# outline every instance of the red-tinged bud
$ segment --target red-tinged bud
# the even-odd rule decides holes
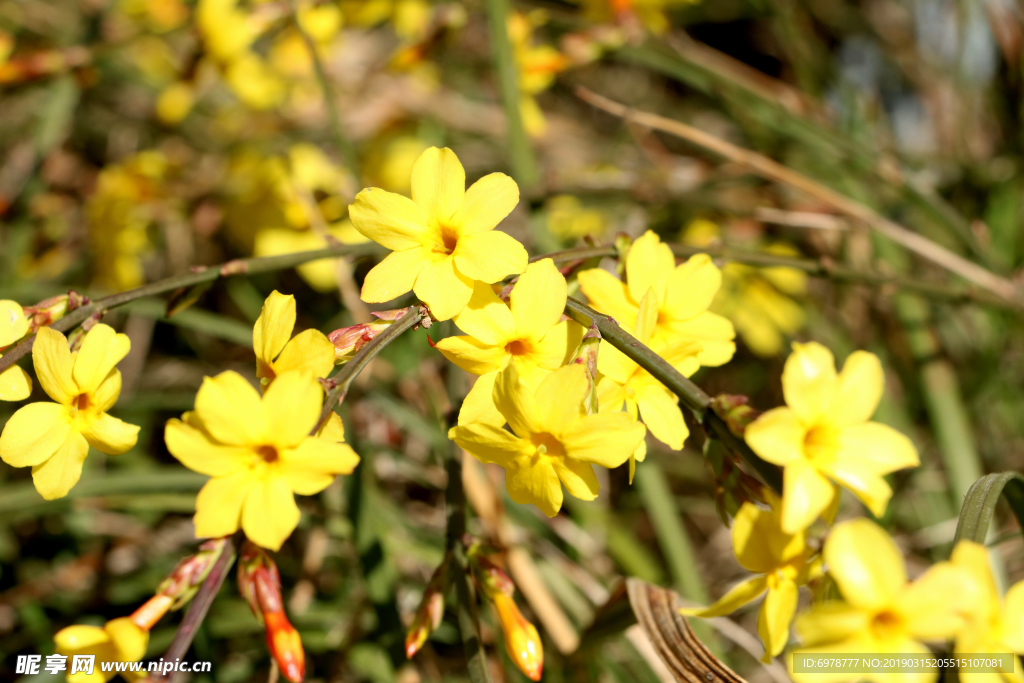
[[[171,597],[173,604],[170,609],[175,610],[179,609],[190,601],[206,578],[223,551],[225,544],[225,538],[209,539],[201,544],[198,552],[180,561],[173,571],[160,583],[157,589],[157,594]]]
[[[435,571],[425,590],[423,598],[415,614],[406,636],[405,647],[407,658],[411,659],[422,647],[431,633],[440,626],[444,611],[444,591],[446,586],[449,558],[447,555],[443,562]]]
[[[387,328],[396,320],[410,310],[410,308],[371,312],[380,322],[363,323],[336,330],[327,336],[335,347],[335,363],[340,364],[348,361],[367,343]]]
[[[151,630],[156,623],[166,614],[174,603],[174,598],[168,595],[157,594],[152,597],[132,614],[130,618],[136,626],[147,631]]]
[[[748,397],[741,395],[720,394],[712,399],[712,410],[725,420],[731,432],[740,438],[744,436],[745,428],[758,417],[761,413],[750,406]]]
[[[515,593],[515,584],[507,574],[495,564],[485,557],[477,556],[472,560],[476,567],[476,577],[481,589],[487,598],[493,600],[495,595],[500,594],[510,596]]]
[[[523,616],[511,595],[498,592],[491,598],[499,617],[504,635],[506,650],[517,667],[529,678],[534,681],[540,681],[543,668],[543,647],[536,628]]]
[[[283,611],[264,613],[268,648],[271,654],[285,678],[292,683],[301,683],[304,677],[305,669],[304,651],[299,633],[290,623]]]
[[[49,326],[72,311],[84,305],[89,303],[89,298],[72,290],[68,294],[51,297],[32,306],[25,307],[24,312],[30,322],[29,332],[34,334],[40,327]]]

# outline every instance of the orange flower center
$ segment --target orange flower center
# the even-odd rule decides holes
[[[555,457],[560,457],[565,455],[564,449],[559,440],[549,433],[533,433],[530,438],[535,448],[538,455],[545,455]]]
[[[805,456],[812,461],[830,457],[835,451],[838,446],[838,436],[835,429],[829,426],[821,425],[816,425],[807,431],[804,436],[803,445]]]
[[[257,454],[267,463],[271,463],[276,462],[279,458],[278,450],[273,445],[263,445],[256,449]]]
[[[532,345],[527,340],[515,340],[508,343],[505,347],[505,352],[515,356],[521,356],[526,355],[533,351]]]
[[[456,228],[446,225],[440,225],[440,244],[436,243],[432,250],[436,253],[442,253],[446,255],[451,255],[454,251],[458,242],[458,233]]]
[[[870,629],[878,639],[888,639],[898,636],[904,629],[903,620],[900,615],[891,610],[884,610],[877,613],[873,618],[870,625]]]
[[[72,399],[71,406],[74,412],[77,412],[86,410],[92,406],[92,402],[90,396],[86,393],[82,393]]]

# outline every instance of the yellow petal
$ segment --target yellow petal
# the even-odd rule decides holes
[[[602,269],[598,268],[580,272],[577,276],[581,289],[586,296],[591,306],[597,310],[613,317],[624,329],[631,330],[635,328],[637,305],[628,299],[626,286],[612,274]]]
[[[886,474],[905,468],[918,466],[920,462],[918,454],[913,444],[906,436],[889,426],[874,422],[866,422],[842,429],[839,435],[839,449],[836,460],[840,462],[856,461],[877,474]]]
[[[658,319],[658,298],[653,288],[649,288],[640,301],[634,335],[643,344],[649,345],[654,335]]]
[[[478,423],[458,426],[449,430],[449,438],[454,441],[462,448],[482,462],[496,464],[503,467],[509,467],[513,461],[528,445],[523,440],[501,428],[493,425]]]
[[[0,400],[9,401],[20,401],[28,398],[31,393],[32,387],[32,381],[28,374],[21,368],[15,365],[0,374]]]
[[[349,217],[357,231],[366,237],[393,251],[401,251],[420,246],[427,227],[427,219],[420,207],[408,198],[376,188],[366,188],[357,194],[354,203],[349,206]]]
[[[787,579],[780,579],[776,586],[769,588],[767,595],[759,613],[758,622],[758,633],[765,647],[765,654],[762,661],[770,662],[771,658],[780,654],[788,642],[790,626],[797,606],[798,592],[796,584],[792,581]]]
[[[470,373],[476,375],[482,375],[499,370],[503,365],[504,358],[508,355],[503,346],[493,346],[469,336],[461,336],[449,337],[438,342],[436,348],[451,362]]]
[[[690,319],[707,310],[721,286],[722,276],[721,271],[706,254],[698,254],[689,258],[686,262],[675,268],[668,277],[665,296],[662,302],[662,308],[673,318],[683,320]]]
[[[253,345],[257,358],[269,366],[284,348],[290,337],[295,324],[296,316],[296,304],[294,296],[281,294],[275,290],[268,296],[263,305],[260,315],[255,324],[253,334]]]
[[[805,529],[819,517],[832,501],[835,494],[832,484],[811,465],[804,460],[796,460],[786,465],[784,471],[784,494],[782,506],[782,529],[787,533],[796,533]]]
[[[66,441],[70,428],[70,419],[67,408],[60,404],[48,402],[35,402],[22,407],[7,421],[0,436],[0,458],[9,465],[15,467],[22,467],[39,465],[51,457]]]
[[[463,402],[458,419],[458,425],[466,425],[476,423],[482,423],[501,428],[506,422],[504,417],[498,410],[493,401],[493,390],[498,371],[493,371],[478,377]]]
[[[567,293],[567,284],[565,278],[558,270],[551,259],[544,259],[528,265],[511,292],[510,305],[518,338],[537,340],[542,338],[559,322],[564,311]]]
[[[636,371],[638,365],[619,350],[607,343],[600,343],[598,353],[598,372],[622,385],[627,384]]]
[[[881,527],[864,517],[837,524],[826,539],[823,554],[826,563],[844,598],[855,607],[867,610],[877,610],[891,605],[905,588],[906,574],[903,559],[894,541]]]
[[[494,292],[491,286],[482,282],[476,282],[469,304],[453,318],[453,322],[465,333],[486,345],[503,346],[516,337],[515,320],[509,308]]]
[[[854,425],[868,421],[875,412],[884,390],[884,373],[877,355],[863,351],[856,351],[848,357],[838,378],[835,407],[834,423],[838,426]]]
[[[561,508],[563,497],[560,481],[550,458],[524,458],[516,459],[506,466],[506,487],[511,499],[519,504],[533,504],[549,517],[555,516]]]
[[[731,532],[734,551],[740,564],[751,572],[760,573],[770,573],[805,550],[804,533],[792,534],[785,533],[781,527],[781,514],[774,509],[765,510],[749,502],[745,502],[735,516]]]
[[[522,438],[528,438],[533,434],[543,431],[543,420],[533,392],[523,381],[515,364],[510,364],[496,377],[492,398],[499,412],[503,415],[515,434]]]
[[[626,266],[628,289],[632,299],[639,302],[649,289],[653,289],[659,304],[666,300],[665,291],[670,276],[675,268],[675,260],[669,246],[662,243],[656,233],[649,230],[632,244],[626,258]]]
[[[268,442],[282,448],[293,447],[304,441],[317,424],[323,403],[323,390],[320,384],[311,374],[293,371],[279,375],[267,390],[263,398],[263,408],[266,418],[266,431]]]
[[[89,446],[84,437],[76,431],[69,431],[64,442],[49,459],[32,467],[33,482],[37,490],[45,500],[52,500],[64,497],[80,479],[83,464],[88,454]]]
[[[659,384],[650,383],[637,390],[636,398],[643,421],[652,435],[674,450],[681,450],[684,442],[689,433],[676,397],[671,391]]]
[[[145,655],[148,642],[149,632],[136,625],[130,617],[122,617],[110,621],[105,624],[104,628],[118,652],[118,659],[114,661],[132,662],[141,660]]]
[[[548,330],[546,334],[538,341],[533,342],[530,360],[539,367],[549,370],[555,370],[566,364],[579,346],[586,331],[582,326],[570,320],[566,320],[558,323]]]
[[[361,292],[361,299],[368,303],[385,303],[405,294],[412,290],[418,275],[429,261],[428,250],[420,245],[399,251],[394,251],[369,271],[364,280]]]
[[[0,300],[0,349],[11,345],[26,335],[29,329],[29,321],[25,316],[23,308],[16,302],[11,300]]]
[[[465,172],[455,153],[448,148],[439,149],[434,146],[424,151],[413,165],[411,183],[412,199],[421,210],[424,217],[429,225],[448,224],[449,220],[462,205],[465,192]]]
[[[140,427],[130,424],[103,412],[87,423],[82,433],[90,446],[108,455],[118,455],[126,452],[135,446],[137,440]]]
[[[806,344],[793,343],[793,353],[786,360],[782,376],[782,385],[787,406],[794,410],[804,423],[810,425],[816,424],[822,415],[831,415],[834,397],[836,393],[837,385],[834,358],[830,350],[816,342],[811,342]]]
[[[54,636],[55,649],[62,653],[82,650],[110,642],[110,636],[103,628],[89,625],[73,625],[60,630]]]
[[[589,383],[584,366],[580,364],[573,364],[564,367],[548,375],[537,387],[534,393],[540,417],[540,431],[556,434],[566,427],[587,414],[583,402],[589,391]]]
[[[691,319],[683,321],[669,320],[659,327],[652,343],[676,343],[684,341],[699,342],[702,348],[698,357],[701,365],[712,367],[720,366],[729,361],[735,353],[735,330],[732,322],[722,316],[706,311]]]
[[[498,282],[507,276],[522,273],[527,267],[529,256],[521,243],[506,233],[494,230],[469,234],[459,237],[452,255],[459,271],[470,279],[490,283]]]
[[[560,440],[568,456],[584,462],[588,462],[610,468],[618,467],[627,461],[643,440],[646,432],[645,427],[626,413],[597,413],[580,418],[561,433]]]
[[[321,491],[331,484],[336,476],[351,474],[360,458],[348,444],[308,437],[296,449],[283,452],[279,466],[283,476],[289,487],[296,493],[303,495],[312,495]]]
[[[273,365],[274,372],[279,376],[289,372],[296,372],[305,373],[317,378],[326,377],[334,367],[335,348],[328,338],[322,333],[314,329],[308,329],[297,335],[287,343],[277,360]]]
[[[683,615],[705,618],[717,617],[730,613],[754,600],[767,589],[767,582],[764,576],[760,576],[743,581],[732,588],[721,598],[710,606],[702,608],[686,608],[679,610]]]
[[[115,405],[119,397],[122,385],[122,377],[119,370],[113,369],[92,394],[91,398],[95,410],[105,412]]]
[[[796,619],[796,631],[803,644],[811,646],[827,643],[826,648],[836,646],[844,641],[848,641],[865,632],[869,626],[872,615],[846,603],[834,601],[817,604]],[[799,651],[806,651],[802,647]],[[870,650],[861,650],[862,653]]]
[[[130,351],[130,341],[126,334],[117,334],[109,325],[97,324],[85,335],[74,363],[73,377],[81,393],[92,393],[115,367]]]
[[[622,385],[609,377],[599,374],[597,389],[599,406],[599,412],[617,412],[623,410],[623,404],[626,399],[626,392]]]
[[[235,371],[225,371],[214,377],[206,377],[196,395],[195,412],[206,430],[217,440],[227,445],[259,445],[265,443],[265,426],[266,414],[257,390]]]
[[[468,305],[473,293],[473,281],[457,271],[452,256],[426,264],[420,272],[416,280],[414,291],[417,297],[427,304],[433,317],[438,320],[448,320],[458,314]]]
[[[701,362],[700,358],[704,348],[701,342],[680,342],[660,350],[658,354],[675,369],[686,377],[690,377],[700,368]]]
[[[899,594],[896,610],[904,619],[909,633],[919,640],[942,640],[953,637],[967,624],[966,617],[980,595],[970,587],[972,583],[968,570],[948,562],[941,562],[933,566]]]
[[[48,327],[38,329],[32,351],[34,369],[42,388],[51,398],[59,403],[68,404],[79,392],[72,375],[74,365],[66,336]]]
[[[784,406],[767,411],[746,427],[744,438],[753,451],[762,458],[772,463],[783,466],[804,458],[803,446],[806,430],[796,413],[791,409]]]
[[[591,501],[595,499],[599,492],[600,486],[591,464],[579,462],[571,458],[555,458],[552,463],[555,472],[569,494],[581,500]]]
[[[1009,589],[1004,597],[1000,622],[1002,639],[1008,649],[1013,652],[1018,653],[1024,652],[1024,582],[1018,582]]]
[[[892,495],[892,490],[884,478],[875,471],[869,463],[861,462],[854,460],[844,460],[831,463],[823,463],[821,471],[842,486],[853,492],[862,503],[877,517],[882,516]]]
[[[960,540],[951,553],[950,560],[953,564],[964,569],[970,578],[969,586],[964,586],[962,590],[972,590],[976,597],[972,600],[972,616],[979,624],[986,624],[999,613],[999,595],[989,561],[988,551],[983,545],[967,540]]]
[[[519,200],[519,188],[513,179],[501,173],[492,173],[478,180],[467,190],[461,206],[451,218],[450,224],[457,227],[460,235],[465,235],[492,230],[515,208]]]
[[[250,489],[255,483],[254,471],[247,467],[239,467],[227,476],[220,476],[210,479],[199,492],[196,501],[196,513],[193,519],[197,538],[211,537],[215,538],[230,535],[237,531],[240,524],[242,509]]]
[[[296,528],[301,516],[292,492],[281,477],[266,476],[256,480],[251,487],[242,510],[242,527],[247,537],[256,544],[276,552]]]
[[[188,468],[205,475],[216,477],[221,477],[231,473],[251,460],[254,454],[250,448],[223,445],[211,440],[209,436],[199,429],[178,419],[170,419],[165,425],[165,442],[172,455]]]

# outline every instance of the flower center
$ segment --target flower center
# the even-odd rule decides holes
[[[879,639],[888,639],[899,636],[904,629],[903,619],[896,612],[889,610],[883,610],[875,615],[871,621],[870,628],[873,634]]]
[[[521,356],[526,355],[532,351],[532,346],[528,341],[520,340],[515,340],[508,343],[505,347],[505,352],[515,356]]]
[[[256,452],[264,462],[269,463],[276,462],[279,458],[278,450],[273,445],[264,445],[257,448]]]
[[[829,426],[817,425],[806,431],[803,442],[804,453],[807,458],[813,461],[828,458],[834,454],[838,446],[838,436],[835,429]]]
[[[451,255],[454,251],[458,242],[458,232],[456,228],[446,225],[439,226],[440,232],[440,244],[434,243],[433,251],[437,253],[442,253],[446,255]]]
[[[535,433],[531,435],[530,439],[534,446],[536,454],[557,457],[565,456],[565,450],[559,440],[549,433]]]
[[[86,393],[82,393],[72,399],[71,406],[74,412],[85,411],[93,405],[90,396]]]

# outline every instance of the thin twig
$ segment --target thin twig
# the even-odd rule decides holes
[[[63,332],[76,326],[91,316],[145,297],[158,295],[233,275],[251,274],[282,270],[323,258],[350,255],[364,255],[381,251],[375,243],[355,245],[332,245],[323,249],[266,257],[233,260],[219,265],[194,267],[191,272],[171,277],[130,290],[98,299],[73,311],[51,325],[52,329]],[[0,358],[0,373],[5,370],[30,352],[36,335],[31,335],[7,351]]]
[[[776,466],[765,461],[755,454],[742,438],[738,437],[730,431],[725,420],[715,413],[711,405],[712,398],[694,383],[680,373],[661,357],[624,330],[609,316],[601,314],[573,298],[568,297],[564,314],[587,328],[596,323],[604,341],[608,342],[646,370],[675,394],[708,432],[741,457],[774,490],[781,492],[782,486],[781,470]]]
[[[577,87],[577,96],[596,107],[634,123],[677,136],[747,168],[766,179],[787,185],[823,202],[845,215],[869,226],[886,237],[932,262],[1020,307],[1024,302],[1018,289],[1013,283],[886,218],[872,209],[758,153],[745,149],[681,122],[631,108],[597,94],[583,87]]]
[[[219,591],[236,556],[234,543],[228,536],[220,555],[193,599],[185,615],[163,657],[163,661],[173,661],[184,657],[188,650],[215,597]],[[168,671],[155,677],[156,681],[169,679]]]
[[[327,395],[320,417],[313,431],[315,433],[328,418],[330,414],[344,399],[353,380],[378,354],[386,346],[403,333],[424,321],[429,316],[424,306],[414,306],[409,309],[389,327],[366,344],[335,376],[331,378],[335,385]]]

